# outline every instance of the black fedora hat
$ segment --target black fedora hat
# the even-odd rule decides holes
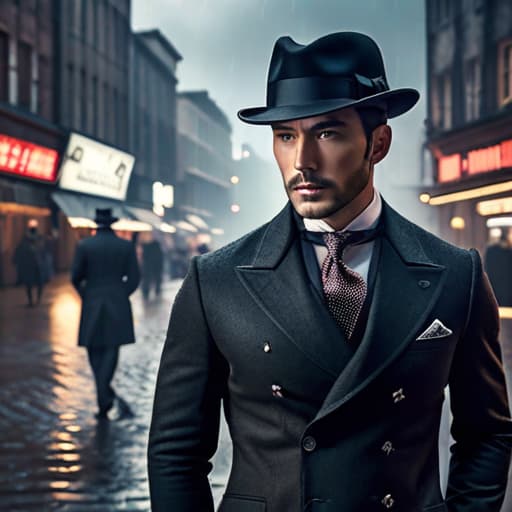
[[[108,226],[115,222],[119,220],[118,218],[113,216],[111,208],[107,208],[101,209],[99,208],[95,210],[95,215],[94,222],[99,225],[106,225]]]
[[[387,117],[391,118],[403,114],[414,106],[420,97],[418,91],[411,88],[404,88],[391,90],[388,84],[381,52],[376,43],[368,36],[355,32],[340,32],[327,35],[307,45],[298,44],[289,36],[281,37],[276,41],[271,58],[267,80],[267,105],[263,107],[246,108],[239,111],[237,116],[243,121],[250,124],[270,124],[274,122],[304,118],[323,114],[346,107],[378,107],[386,111]]]

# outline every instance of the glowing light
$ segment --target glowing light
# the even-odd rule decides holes
[[[235,203],[236,204],[232,204],[230,208],[231,212],[236,214],[240,212],[240,207],[239,205]]]
[[[505,181],[507,182],[498,183],[452,193],[431,197],[429,203],[431,205],[439,205],[482,197],[489,195],[512,191],[512,181]]]
[[[0,170],[20,176],[37,179],[48,182],[55,182],[57,175],[57,171],[58,151],[30,143],[16,138],[0,135]]]
[[[163,232],[168,233],[176,233],[177,229],[173,225],[163,222],[160,226],[160,230]]]
[[[233,184],[238,184],[240,180],[239,177],[234,175],[235,176],[231,176],[230,181]]]
[[[222,235],[224,234],[224,230],[221,228],[212,228],[211,231],[212,234],[215,235]]]
[[[451,228],[457,230],[463,230],[465,227],[465,220],[461,217],[456,216],[451,219],[450,224]]]
[[[80,426],[76,425],[69,425],[64,428],[69,432],[73,432],[74,433],[79,432],[82,430]]]
[[[512,217],[494,217],[496,218],[491,218],[486,221],[486,225],[488,228],[507,227],[512,226]]]
[[[54,481],[56,482],[52,482],[49,484],[50,488],[55,489],[66,489],[70,487],[70,482],[62,481]]]
[[[420,202],[427,204],[429,203],[431,195],[427,193],[421,193],[419,197]]]
[[[484,201],[480,201],[476,206],[476,209],[479,214],[483,216],[493,215],[497,215],[505,213],[512,213],[512,196]]]
[[[499,317],[501,318],[508,319],[512,319],[512,307],[499,307]]]
[[[62,420],[73,420],[77,419],[77,415],[74,413],[63,413],[59,415],[59,418]]]

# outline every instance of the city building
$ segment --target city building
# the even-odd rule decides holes
[[[509,0],[426,0],[427,41],[428,95],[427,146],[431,155],[431,170],[432,186],[426,188],[420,199],[438,211],[438,230],[442,237],[464,247],[475,247],[483,251],[498,226],[512,225],[512,5]]]
[[[203,230],[213,230],[221,236],[220,240],[225,241],[231,237],[226,230],[230,223],[232,200],[232,184],[230,179],[233,174],[232,161],[231,126],[226,116],[209,96],[207,91],[189,91],[178,93],[178,144],[177,148],[178,160],[175,219],[179,222],[178,227],[186,228],[186,223],[191,224],[190,228],[198,227]]]
[[[159,190],[168,190],[172,197],[164,198],[165,205],[155,204],[156,211],[163,216],[165,211],[161,209],[173,207],[173,194],[176,177],[177,158],[176,151],[177,126],[176,72],[177,64],[183,58],[169,41],[157,30],[134,33],[131,63],[132,99],[130,103],[131,113],[131,123],[130,146],[136,159],[128,193],[128,198],[131,203],[147,207],[147,198],[153,198],[153,188],[157,197]]]
[[[36,219],[39,223],[39,230],[47,236],[51,233],[56,220],[50,195],[55,186],[60,155],[64,146],[64,131],[56,124],[53,68],[55,64],[56,52],[54,41],[55,23],[51,0],[27,1],[20,2],[8,1],[0,2],[0,234],[0,285],[13,284],[16,280],[15,268],[12,262],[15,249],[25,233],[29,219]]]

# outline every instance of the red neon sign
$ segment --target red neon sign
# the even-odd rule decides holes
[[[512,167],[512,139],[508,139],[499,144],[479,149],[468,151],[465,157],[460,153],[443,156],[438,159],[438,182],[444,182],[456,180],[466,174],[470,175],[487,172],[497,171],[505,168]]]
[[[25,141],[4,135],[0,135],[0,170],[20,176],[50,182],[55,182],[57,174],[58,151],[54,150]]]

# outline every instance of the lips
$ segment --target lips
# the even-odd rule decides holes
[[[303,183],[296,186],[293,190],[300,196],[309,198],[320,197],[323,191],[326,187],[320,185],[309,183]]]

